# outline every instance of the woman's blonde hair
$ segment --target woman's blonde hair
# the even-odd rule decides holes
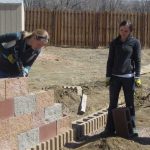
[[[26,38],[30,38],[34,36],[35,36],[37,40],[41,40],[46,42],[47,44],[49,40],[49,35],[47,31],[43,29],[37,29],[32,32],[30,32],[24,31],[23,34],[23,38],[25,39]]]

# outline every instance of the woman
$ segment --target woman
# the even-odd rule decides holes
[[[40,29],[36,29],[38,30],[33,31],[33,33],[29,33],[25,31],[23,32],[9,33],[2,35],[0,35],[0,78],[17,77],[21,76],[23,77],[28,76],[29,71],[33,63],[36,59],[41,51],[42,48],[48,43],[49,37],[48,33],[46,30]]]
[[[106,72],[106,85],[109,86],[110,97],[110,101],[108,111],[108,115],[107,122],[105,130],[105,133],[107,133],[107,135],[111,135],[115,134],[114,121],[113,123],[112,111],[115,107],[116,109],[118,104],[118,99],[121,88],[122,86],[123,90],[125,99],[126,106],[130,109],[131,118],[133,123],[133,128],[135,132],[135,118],[134,97],[134,91],[135,85],[139,87],[140,86],[141,86],[140,74],[141,58],[141,46],[139,41],[131,35],[133,29],[132,24],[128,21],[122,21],[119,27],[119,36],[111,42],[110,46]]]

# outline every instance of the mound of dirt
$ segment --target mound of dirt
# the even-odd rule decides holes
[[[96,150],[132,150],[136,149],[137,150],[137,149],[144,150],[148,150],[150,147],[149,148],[145,146],[135,142],[134,141],[121,138],[115,137],[111,137],[113,138],[109,138],[101,139],[97,141],[96,142],[89,145],[85,148],[86,150],[90,149],[89,150],[93,149]],[[84,149],[83,147],[82,150],[84,150]],[[81,150],[80,148],[79,150]]]

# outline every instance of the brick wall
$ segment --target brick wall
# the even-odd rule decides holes
[[[33,93],[29,93],[28,90],[27,78],[11,78],[9,79],[0,79],[0,150],[24,150],[38,144],[38,143],[43,142],[53,137],[62,132],[66,129],[71,125],[70,118],[66,115],[62,115],[62,104],[58,103],[54,103],[54,90],[44,91],[43,90]]]

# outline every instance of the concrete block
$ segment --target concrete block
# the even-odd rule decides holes
[[[82,96],[82,87],[80,86],[75,87],[77,88],[77,95]]]
[[[63,116],[63,117],[58,120],[57,121],[57,134],[63,133],[65,131],[69,128],[71,128],[71,121],[70,116],[64,115]]]
[[[6,119],[10,117],[14,116],[14,100],[12,99],[7,99],[9,100],[1,101],[0,102],[0,119]]]
[[[10,135],[9,136],[9,140],[11,147],[11,149],[16,150],[18,150],[18,140],[16,134],[12,134]]]
[[[63,149],[64,146],[63,141],[63,135],[61,134],[59,135],[58,136],[59,148],[60,149],[58,150]]]
[[[55,105],[45,108],[45,121],[52,122],[58,120],[63,116],[62,109],[62,104],[58,103],[53,104]]]
[[[18,135],[19,149],[20,150],[26,150],[27,148],[31,148],[39,143],[39,129],[33,129],[31,130],[27,131],[29,132],[21,133],[22,134]]]
[[[130,112],[129,108],[117,108],[113,110],[113,116],[115,128],[116,129],[116,133],[117,135],[125,138],[130,138],[128,137],[132,136],[133,132],[133,128],[132,126]]]
[[[10,144],[9,136],[2,138],[0,138],[0,150],[12,150],[12,148]]]
[[[54,137],[55,150],[59,150],[59,141],[57,137]]]
[[[11,117],[9,120],[9,124],[8,122],[9,128],[9,133],[14,134],[19,134],[31,129],[32,127],[32,115],[30,114],[26,114],[24,115],[19,116],[15,117]]]
[[[54,103],[54,90],[52,90],[46,91],[43,90],[39,91],[35,93],[36,97],[36,102],[37,100],[36,107],[36,108],[38,111],[45,108],[49,106],[52,106]]]
[[[7,78],[6,81],[6,99],[11,98],[18,96],[20,96],[27,95],[28,93],[28,87],[27,78],[23,77],[21,78]]]
[[[0,79],[0,101],[4,101],[6,97],[6,93],[5,88],[6,90],[5,85],[6,87],[6,83],[5,79]]]
[[[44,125],[39,128],[40,142],[43,142],[57,135],[57,125],[55,120],[54,122],[52,122],[48,124]]]
[[[67,144],[66,143],[66,134],[64,132],[62,135],[63,141],[63,145]]]
[[[53,137],[51,140],[50,138],[50,150],[55,150],[55,142]]]
[[[70,142],[74,141],[74,130],[72,129],[69,130],[70,138]]]
[[[50,150],[50,140],[49,140],[47,141],[46,142],[46,150]]]
[[[86,111],[87,96],[87,95],[83,94],[81,102],[81,110],[79,111],[84,112]]]
[[[45,119],[44,118],[45,114],[44,116],[44,110],[40,110],[36,112],[33,112],[32,115],[32,128],[37,128],[45,124]]]
[[[36,108],[36,100],[35,95],[28,95],[26,96],[15,97],[14,99],[15,107],[15,114],[16,116],[26,114],[28,114],[32,112],[35,112]]]
[[[68,131],[66,133],[66,143],[69,143],[70,141],[70,135]]]
[[[9,120],[7,119],[3,120],[0,120],[0,137],[3,138],[9,135],[10,134],[9,129],[10,131],[9,126],[10,128],[9,124]]]

